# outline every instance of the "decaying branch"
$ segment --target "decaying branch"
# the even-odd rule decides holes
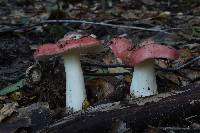
[[[105,104],[96,106],[97,107],[92,107],[85,111],[78,112],[74,114],[68,116],[45,129],[46,132],[58,132],[63,133],[61,132],[80,133],[78,132],[85,133],[101,133],[111,131],[113,124],[116,120],[124,121],[122,122],[126,123],[127,128],[131,128],[134,131],[138,132],[144,129],[149,125],[156,126],[168,123],[176,122],[183,118],[188,117],[192,115],[200,115],[199,107],[200,109],[200,84],[194,84],[184,87],[180,88],[175,91],[154,96],[145,98],[140,98],[134,101],[130,102],[118,102]]]

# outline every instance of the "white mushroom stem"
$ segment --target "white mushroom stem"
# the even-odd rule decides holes
[[[64,64],[66,76],[66,107],[69,107],[73,109],[73,111],[77,111],[82,109],[82,105],[84,101],[86,98],[86,94],[84,80],[83,73],[81,68],[80,57],[79,53],[73,52],[71,51],[64,55]]]
[[[135,65],[134,70],[133,77],[130,90],[131,95],[136,98],[141,97],[143,97],[157,94],[158,93],[157,88],[156,78],[155,74],[154,65],[154,59],[149,59],[151,60],[147,60],[139,64]]]

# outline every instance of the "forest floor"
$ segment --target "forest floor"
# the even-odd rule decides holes
[[[179,51],[180,55],[178,59],[173,61],[163,60],[156,60],[156,73],[159,93],[171,91],[181,87],[196,83],[200,83],[200,4],[199,0],[170,0],[166,1],[150,0],[143,0],[139,1],[135,0],[99,1],[60,0],[4,0],[0,2],[0,99],[0,122],[5,125],[0,126],[0,132],[13,132],[15,131],[22,132],[26,130],[29,132],[30,125],[35,125],[31,131],[35,132],[45,127],[50,123],[67,115],[65,111],[65,77],[63,64],[61,58],[55,58],[42,62],[38,62],[33,58],[33,54],[36,48],[45,43],[54,43],[64,36],[66,33],[78,31],[96,35],[105,48],[101,52],[94,55],[85,55],[81,56],[82,67],[83,69],[88,97],[89,105],[95,105],[110,102],[121,101],[129,99],[129,89],[132,79],[132,69],[120,66],[111,68],[107,65],[120,64],[108,46],[110,40],[114,37],[121,35],[127,36],[136,45],[146,39],[150,38],[159,43],[174,47]],[[28,68],[34,65],[41,71],[41,78],[38,82],[34,83],[27,74]],[[93,22],[93,24],[67,22],[65,23],[53,23],[49,20],[84,20]],[[32,122],[22,119],[26,117],[30,118]],[[103,23],[108,23],[116,26],[107,26]],[[174,127],[180,125],[179,123],[174,123]],[[97,22],[102,23],[97,25]]]

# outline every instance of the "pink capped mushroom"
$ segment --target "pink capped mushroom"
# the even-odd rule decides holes
[[[143,97],[157,94],[158,93],[155,73],[154,66],[154,59],[163,58],[170,59],[174,59],[178,58],[178,52],[174,48],[162,45],[159,44],[151,40],[145,41],[141,43],[139,48],[133,48],[133,46],[131,43],[131,41],[125,38],[117,37],[119,38],[114,38],[112,39],[110,47],[117,58],[119,58],[123,63],[128,65],[130,66],[134,66],[134,70],[133,77],[130,89],[130,94],[135,97],[137,98],[139,97]]]
[[[62,56],[64,60],[64,64],[66,76],[66,107],[69,107],[73,109],[73,111],[77,111],[82,109],[83,102],[87,99],[86,93],[83,74],[81,67],[80,58],[80,53],[84,53],[91,52],[94,48],[99,46],[100,45],[100,41],[99,41],[93,36],[83,36],[82,34],[78,33],[70,33],[56,43],[56,45],[48,44],[43,45],[38,48],[34,54],[35,59],[41,59],[47,57],[58,55]]]

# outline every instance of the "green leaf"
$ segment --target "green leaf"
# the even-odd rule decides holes
[[[5,95],[9,93],[13,92],[20,89],[26,85],[26,80],[25,79],[21,79],[21,80],[14,84],[7,86],[7,87],[0,90],[0,95]]]

